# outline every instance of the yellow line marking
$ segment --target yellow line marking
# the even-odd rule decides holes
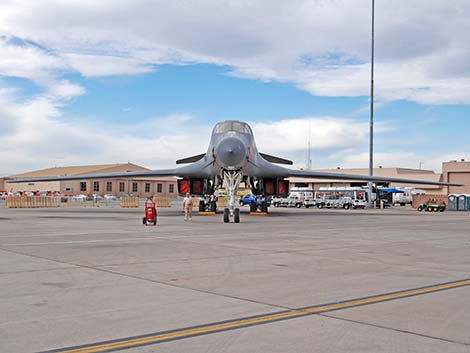
[[[203,215],[212,215],[216,214],[216,212],[206,211],[199,211],[198,214]]]
[[[267,212],[250,212],[250,215],[267,215]]]
[[[414,289],[357,299],[349,300],[342,302],[310,307],[284,312],[268,314],[255,317],[219,323],[210,324],[201,327],[189,328],[137,338],[131,338],[113,342],[105,343],[98,343],[94,345],[50,351],[57,353],[97,353],[112,350],[125,349],[148,344],[153,344],[169,340],[186,338],[192,336],[219,332],[226,330],[233,329],[288,319],[330,311],[349,308],[362,305],[378,303],[390,300],[425,294],[443,290],[461,287],[470,285],[470,279],[431,286],[422,288]]]

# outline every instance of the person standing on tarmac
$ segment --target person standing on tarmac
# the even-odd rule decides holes
[[[184,221],[185,220],[186,222],[189,218],[190,222],[192,220],[192,216],[193,200],[190,194],[191,193],[186,193],[186,196],[183,201],[183,207],[185,215]]]

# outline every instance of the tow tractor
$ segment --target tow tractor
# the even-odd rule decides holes
[[[148,198],[145,202],[145,211],[143,219],[143,225],[147,225],[151,224],[155,226],[157,225],[157,219],[156,204],[153,200],[152,198]]]
[[[444,212],[446,208],[446,204],[444,203],[440,203],[433,201],[429,201],[419,205],[417,210],[420,212],[424,211],[429,212]]]

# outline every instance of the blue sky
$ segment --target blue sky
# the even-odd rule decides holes
[[[120,5],[109,8],[106,1],[95,7],[91,1],[56,1],[34,4],[21,1],[0,5],[0,110],[1,133],[0,175],[59,165],[126,162],[130,161],[154,168],[172,166],[175,159],[205,150],[211,127],[219,120],[240,119],[252,123],[260,150],[292,158],[300,168],[306,165],[309,126],[314,168],[367,167],[369,103],[369,2],[364,0],[362,8],[347,0],[321,4],[300,0],[294,6],[278,1],[223,5],[206,0],[197,6],[175,2],[123,1]],[[376,77],[376,167],[417,167],[422,161],[425,168],[439,170],[442,161],[470,157],[469,129],[470,125],[470,47],[464,35],[470,4],[450,1],[444,14],[440,1],[418,2],[411,10],[403,0],[392,4],[379,4],[378,13]],[[407,18],[397,17],[405,7],[408,12]]]
[[[213,123],[224,119],[257,120],[276,120],[288,117],[299,117],[311,115],[348,115],[361,108],[368,102],[368,97],[318,97],[296,88],[290,83],[264,82],[228,76],[231,68],[207,64],[197,64],[184,66],[168,65],[161,66],[155,72],[133,76],[122,76],[100,79],[86,79],[76,76],[74,80],[87,89],[87,94],[79,97],[69,104],[64,111],[69,114],[98,116],[102,119],[112,119],[119,118],[124,120],[143,119],[170,114],[174,112],[184,112]]]

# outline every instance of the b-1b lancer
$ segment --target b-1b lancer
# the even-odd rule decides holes
[[[217,123],[213,129],[208,149],[205,153],[177,160],[175,164],[188,164],[188,165],[171,169],[156,170],[70,176],[13,179],[8,182],[32,182],[91,179],[172,176],[181,177],[178,181],[178,190],[179,194],[189,193],[196,196],[211,195],[220,188],[224,187],[227,193],[228,201],[228,207],[224,209],[224,222],[228,222],[232,217],[236,224],[240,221],[240,213],[235,200],[238,187],[242,181],[251,188],[252,193],[260,197],[277,196],[287,196],[289,192],[289,181],[285,178],[296,177],[322,179],[355,180],[375,182],[396,182],[410,184],[445,185],[461,185],[438,182],[393,178],[320,172],[307,170],[296,170],[287,168],[280,165],[292,165],[293,161],[259,152],[256,145],[252,130],[248,124],[240,121],[229,120]],[[261,206],[262,210],[267,212],[267,203],[263,202]]]

